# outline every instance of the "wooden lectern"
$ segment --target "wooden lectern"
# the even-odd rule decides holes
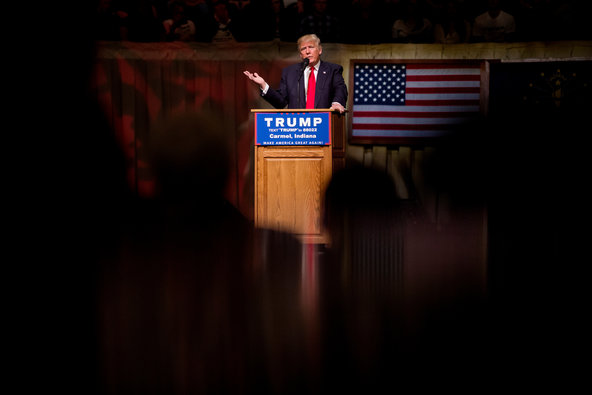
[[[256,138],[255,155],[255,225],[259,227],[284,231],[294,234],[305,243],[325,244],[327,241],[322,222],[325,189],[334,171],[344,167],[345,161],[345,153],[344,114],[326,109],[300,109],[284,110],[252,110],[255,115],[255,133],[257,134],[257,117],[265,116],[267,126],[272,125],[276,117],[284,117],[295,114],[305,117],[313,117],[324,115],[329,121],[329,143],[322,144],[292,145],[291,141],[265,143]],[[305,132],[312,129],[304,128]]]

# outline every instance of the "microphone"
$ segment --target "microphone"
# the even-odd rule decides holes
[[[310,61],[308,58],[305,58],[301,64],[301,70],[299,78],[299,80],[302,76],[303,71],[307,69],[306,68],[308,65]]]
[[[303,75],[303,73],[308,65],[310,61],[308,58],[305,58],[301,64],[301,68],[298,79],[297,88],[298,101],[299,107],[302,107],[301,103],[300,90],[300,81]]]
[[[310,61],[309,58],[305,58],[303,61],[303,69],[307,69],[306,68],[308,65]]]

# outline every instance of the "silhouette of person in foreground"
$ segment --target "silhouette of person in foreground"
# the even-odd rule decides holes
[[[386,365],[384,358],[390,353],[389,346],[398,332],[403,281],[402,240],[402,218],[393,180],[386,172],[358,165],[344,168],[333,175],[325,193],[324,224],[330,240],[320,265],[322,336],[324,367],[323,385],[327,388],[347,389],[372,393],[380,388],[379,379],[387,365],[393,368],[400,361],[398,356]]]
[[[101,299],[102,374],[105,392],[194,393],[270,393],[289,385],[295,388],[306,383],[301,379],[306,349],[300,302],[300,244],[290,235],[263,229],[255,229],[224,196],[229,170],[231,140],[218,117],[201,114],[187,114],[164,120],[152,128],[146,148],[157,187],[155,197],[139,202],[135,215],[122,239],[119,256],[104,265]]]

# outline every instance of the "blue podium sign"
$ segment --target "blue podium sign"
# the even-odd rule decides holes
[[[293,113],[271,112],[267,113],[258,111],[255,115],[255,145],[276,146],[321,145],[331,145],[331,118],[329,112],[309,112]]]

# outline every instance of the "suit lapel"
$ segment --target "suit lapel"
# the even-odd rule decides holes
[[[326,82],[327,82],[327,74],[328,68],[326,63],[322,61],[321,62],[319,66],[319,69],[316,82],[315,108],[318,108],[319,97],[322,95],[318,94],[323,91],[324,91]]]

